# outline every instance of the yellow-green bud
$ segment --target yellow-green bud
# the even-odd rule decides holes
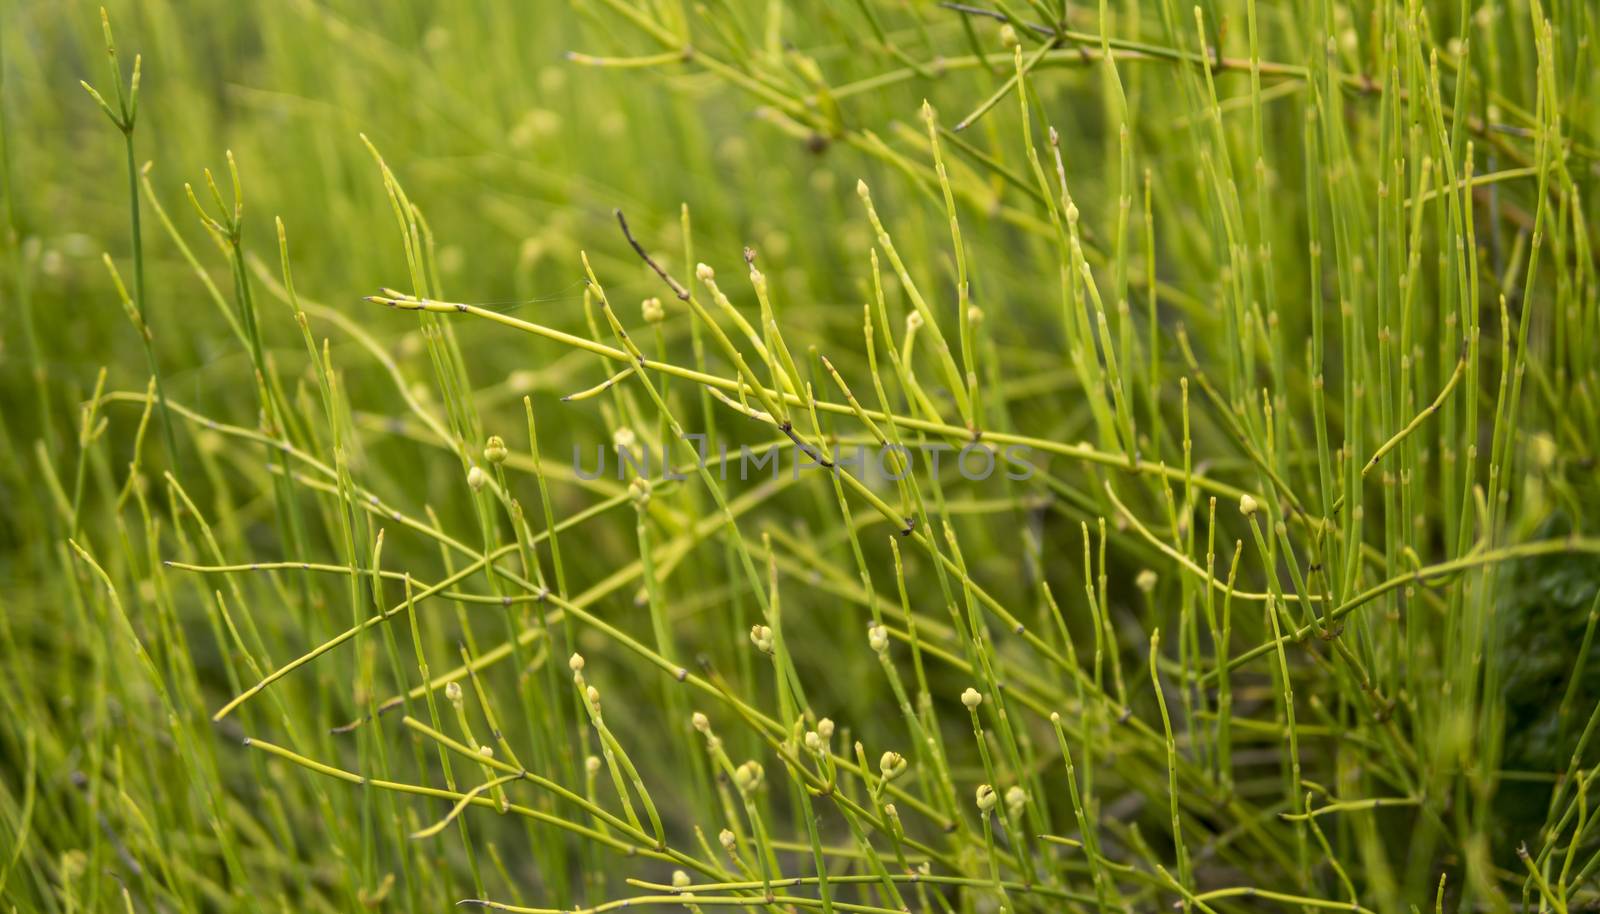
[[[752,760],[746,762],[735,769],[733,778],[736,787],[743,793],[748,793],[759,787],[763,779],[764,771],[762,767],[758,762]]]
[[[1239,509],[1242,514],[1247,517],[1252,516],[1258,509],[1258,501],[1251,495],[1247,493],[1242,495],[1239,504]]]
[[[467,482],[470,488],[474,491],[482,491],[488,480],[487,474],[479,467],[475,465],[469,469],[467,476]]]
[[[759,652],[770,654],[773,650],[773,631],[769,626],[757,624],[750,629],[750,639]]]
[[[504,440],[498,435],[489,436],[483,451],[484,460],[493,465],[500,465],[507,459],[509,452]]]
[[[880,773],[885,781],[893,780],[905,771],[908,765],[907,760],[897,752],[887,751],[880,757]]]
[[[88,857],[82,850],[72,849],[62,853],[59,859],[59,867],[64,877],[71,879],[75,879],[82,875],[88,868]]]
[[[1007,808],[1013,815],[1017,815],[1026,803],[1028,798],[1026,791],[1019,786],[1013,786],[1006,791],[1005,800]]]
[[[983,702],[983,696],[976,689],[969,687],[962,693],[961,698],[962,704],[969,709],[975,709]]]
[[[1537,466],[1543,470],[1547,470],[1554,465],[1559,455],[1559,449],[1555,440],[1548,433],[1538,433],[1530,438],[1530,450]]]
[[[1147,594],[1153,591],[1158,581],[1158,575],[1153,569],[1144,569],[1139,572],[1135,580],[1136,587],[1142,592]]]
[[[643,300],[641,307],[643,317],[646,322],[653,324],[662,322],[665,318],[665,311],[659,298],[651,297]]]
[[[643,477],[635,477],[629,484],[629,494],[636,507],[642,509],[647,506],[652,495],[653,487],[650,481]]]
[[[994,809],[998,801],[995,789],[990,784],[983,784],[976,789],[975,796],[976,804],[981,813],[988,813]]]

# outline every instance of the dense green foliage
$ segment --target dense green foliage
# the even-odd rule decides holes
[[[0,910],[63,912],[444,910],[463,900],[524,912],[652,905],[840,912],[1573,910],[1600,904],[1600,839],[1587,797],[1600,753],[1600,481],[1600,9],[1590,0],[977,2],[716,0],[131,2],[0,0],[0,302]]]

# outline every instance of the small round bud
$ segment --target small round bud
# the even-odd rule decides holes
[[[592,776],[598,774],[602,763],[599,757],[592,755],[586,757],[585,762],[585,767],[588,774]]]
[[[1005,24],[1000,27],[999,33],[1000,43],[1002,47],[1008,51],[1018,46],[1020,42],[1014,27],[1009,24]]]
[[[467,476],[467,482],[470,488],[474,491],[482,491],[488,480],[488,475],[479,467],[475,465],[469,469]]]
[[[1019,786],[1013,786],[1007,790],[1005,797],[1005,802],[1008,809],[1013,815],[1017,815],[1026,803],[1028,798],[1026,791]]]
[[[641,509],[648,505],[653,489],[651,482],[643,477],[635,477],[629,484],[629,494],[635,506]]]
[[[71,879],[75,879],[82,875],[88,868],[88,857],[82,850],[72,849],[61,853],[59,865],[64,877]]]
[[[714,280],[715,276],[715,272],[713,268],[703,262],[697,264],[695,272],[698,279],[703,282]]]
[[[961,698],[962,704],[969,709],[975,709],[983,702],[983,696],[974,688],[969,687],[962,693]]]
[[[1559,449],[1555,440],[1548,433],[1538,433],[1530,438],[1530,449],[1536,465],[1542,470],[1547,470],[1554,466],[1559,455]]]
[[[453,704],[461,703],[463,700],[463,692],[459,683],[453,681],[446,684],[445,689],[445,697]]]
[[[1142,592],[1148,594],[1154,590],[1158,580],[1158,575],[1153,569],[1145,569],[1140,571],[1136,577],[1135,582],[1136,587]]]
[[[809,751],[819,754],[824,751],[826,744],[819,734],[814,731],[807,731],[804,736],[804,744]]]
[[[500,465],[507,459],[509,452],[504,440],[498,435],[489,436],[483,451],[484,460],[493,465]]]
[[[874,652],[882,654],[888,650],[889,638],[887,631],[883,625],[873,624],[868,629],[868,639],[869,645]]]
[[[883,810],[887,818],[898,824],[899,818],[897,807],[891,803],[884,805]]]
[[[733,851],[737,843],[734,833],[730,830],[725,828],[719,834],[719,841],[724,849],[730,852]]]
[[[1251,495],[1247,493],[1242,495],[1239,504],[1240,513],[1247,517],[1251,516],[1257,511],[1259,506],[1257,500]]]
[[[749,637],[759,652],[770,654],[773,650],[773,631],[769,626],[757,624],[751,628]]]
[[[612,437],[612,442],[615,448],[619,450],[630,450],[637,444],[637,437],[631,428],[624,426],[614,430]]]
[[[692,715],[691,719],[692,725],[696,731],[703,733],[709,733],[710,729],[709,721],[706,715],[701,712],[696,711]]]
[[[643,300],[641,307],[643,319],[648,323],[654,324],[662,322],[665,318],[665,311],[659,298],[651,297]]]
[[[600,708],[600,694],[595,686],[588,686],[585,692],[585,696],[588,702],[597,710]]]
[[[494,757],[494,751],[492,747],[488,745],[481,745],[478,750],[479,755],[491,759]]]
[[[969,305],[967,312],[967,317],[970,324],[974,326],[982,324],[985,318],[985,314],[982,309],[975,305]]]
[[[869,189],[864,179],[858,179],[857,187],[856,188],[858,195],[865,199],[871,195]]]
[[[673,871],[671,879],[674,888],[681,889],[691,884],[691,877],[684,871],[680,869]]]
[[[880,757],[880,773],[885,781],[893,780],[905,771],[908,765],[907,760],[899,753],[892,751],[887,751]]]
[[[835,723],[829,718],[824,717],[818,721],[816,731],[821,738],[825,742],[829,741],[835,730]]]
[[[995,790],[990,784],[982,784],[975,791],[975,802],[980,812],[987,813],[993,810],[997,804],[998,798]]]
[[[764,771],[762,767],[758,762],[752,760],[746,762],[734,770],[734,783],[741,793],[748,793],[759,787],[763,779]]]
[[[579,653],[574,652],[570,657],[568,663],[569,669],[575,672],[580,672],[584,669],[586,662],[583,656]]]
[[[907,314],[905,321],[907,332],[913,331],[922,326],[925,321],[920,311],[913,311]]]

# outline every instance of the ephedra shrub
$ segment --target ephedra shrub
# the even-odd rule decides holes
[[[1600,446],[1595,179],[1600,173],[1600,15],[1584,3],[1179,3],[691,4],[603,0],[560,12],[561,38],[582,48],[534,82],[547,102],[499,140],[471,92],[515,98],[519,9],[440,15],[412,69],[356,23],[310,9],[268,35],[310,57],[328,40],[360,57],[304,91],[371,100],[344,138],[265,143],[179,200],[130,165],[135,200],[158,214],[164,253],[138,248],[128,313],[151,355],[179,368],[177,294],[208,298],[247,358],[228,392],[187,404],[182,374],[95,385],[73,441],[39,434],[49,542],[28,571],[69,593],[81,676],[21,618],[4,650],[36,679],[12,696],[18,860],[6,893],[51,910],[125,902],[132,909],[426,907],[462,902],[521,912],[667,906],[842,911],[1569,910],[1600,902],[1590,800],[1600,695],[1596,453]],[[254,212],[254,187],[287,206],[308,189],[270,164],[347,142],[361,191],[304,228]],[[457,127],[389,142],[411,110]],[[384,252],[327,266],[350,231]],[[534,134],[551,150],[530,180],[515,147]],[[132,149],[133,107],[121,94],[104,106]],[[541,188],[537,218],[510,213],[522,186]],[[175,254],[174,269],[147,283],[142,258]],[[494,77],[452,80],[466,57]],[[500,225],[551,225],[520,242]]]

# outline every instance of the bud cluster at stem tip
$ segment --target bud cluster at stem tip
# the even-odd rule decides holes
[[[508,449],[503,439],[497,435],[493,435],[488,438],[483,451],[484,460],[493,466],[503,464],[509,455]]]
[[[659,298],[651,297],[643,300],[641,307],[643,319],[648,323],[654,324],[661,323],[665,318],[665,311]]]
[[[998,798],[995,790],[990,784],[982,784],[975,791],[975,801],[980,812],[987,813],[993,810],[997,804]]]
[[[887,751],[880,757],[879,768],[883,780],[890,781],[897,777],[906,770],[908,763],[904,756],[894,751]]]

